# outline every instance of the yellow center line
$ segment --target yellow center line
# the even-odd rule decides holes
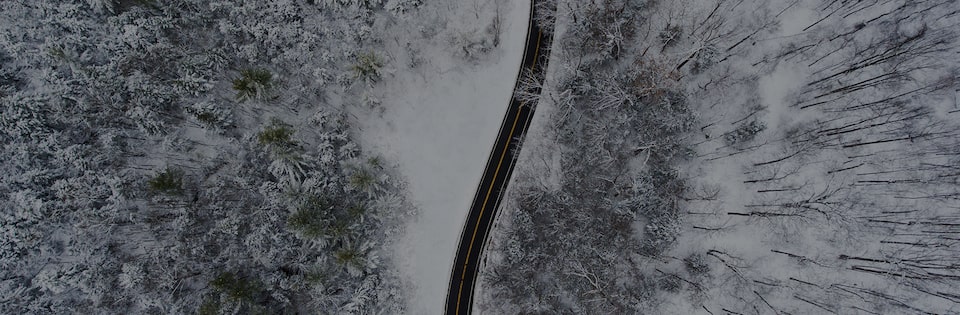
[[[537,43],[535,47],[535,52],[533,60],[533,64],[531,64],[531,70],[532,72],[537,62],[538,54],[539,52],[540,42],[542,35],[542,31],[538,31],[538,34]]]
[[[495,182],[504,159],[516,126],[519,119],[519,110],[508,135],[507,140],[497,166],[495,170],[493,178],[487,192],[479,214],[477,218],[477,223],[473,232],[462,272],[458,292],[456,310],[455,314],[459,314],[461,299],[465,276],[472,251],[473,246],[479,227],[479,221],[482,216],[491,193],[495,185]],[[533,61],[530,67],[532,72],[536,64],[542,35],[542,31],[538,31],[538,34]],[[520,105],[521,107],[525,106],[525,102]]]
[[[479,214],[471,240],[466,257],[462,273],[458,292],[457,305],[457,314],[459,314],[459,309],[465,276],[469,259],[479,226],[479,221],[482,216],[495,184],[496,179],[509,145],[509,140],[507,140],[500,158],[492,180]],[[519,119],[519,115],[516,115],[516,117],[508,137],[508,139],[513,135],[516,126]]]

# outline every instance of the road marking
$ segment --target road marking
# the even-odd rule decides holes
[[[462,298],[463,288],[467,267],[471,257],[472,249],[479,227],[479,222],[484,212],[491,193],[495,185],[495,182],[501,167],[512,137],[520,115],[519,108],[514,122],[508,135],[507,140],[492,179],[480,211],[477,218],[477,223],[473,232],[468,250],[462,272],[458,292],[456,310],[455,314],[459,314],[460,306]],[[535,51],[530,68],[532,72],[536,67],[542,35],[542,31],[538,31],[537,41],[535,47]],[[526,105],[525,102],[520,104],[521,108]]]
[[[519,108],[516,117],[508,137],[502,154],[500,158],[489,188],[484,200],[480,213],[477,218],[478,223],[484,211],[490,195],[495,185],[495,181],[510,143],[510,138],[512,138],[516,124],[519,118],[520,112]],[[542,31],[538,31],[538,36],[537,43],[535,48],[534,61],[531,67],[531,71],[534,69],[539,50],[540,41],[542,36]],[[468,247],[467,260],[468,262],[471,253],[473,245],[479,225],[475,225],[475,229],[472,235],[470,247]],[[461,286],[466,272],[467,262],[465,262],[461,278]],[[521,102],[520,107],[526,106],[526,102]]]
[[[538,30],[538,34],[534,57],[533,59],[533,63],[531,66],[531,71],[533,71],[537,63],[537,59],[539,51],[541,38],[542,38],[542,31]]]
[[[510,138],[512,138],[517,123],[519,119],[519,111],[518,111],[514,122],[508,135],[507,140],[500,158],[489,188],[483,203],[479,214],[477,218],[477,223],[479,223],[485,209],[491,193],[495,185],[495,182],[504,158],[510,143]],[[475,224],[475,228],[468,249],[461,277],[458,293],[456,310],[456,314],[459,314],[461,300],[461,296],[463,291],[463,283],[472,251],[473,246],[479,226],[479,224]]]
[[[533,7],[534,3],[532,0],[530,3],[530,17],[528,23],[528,28],[526,33],[528,36],[533,26]],[[478,196],[483,189],[479,186],[479,184],[474,196]],[[523,52],[521,56],[526,56],[527,48],[529,47],[525,43]],[[484,167],[484,171],[481,173],[484,175],[486,174],[489,167],[489,163]],[[501,134],[503,130],[498,130],[498,133],[495,139],[499,139]],[[522,73],[518,73],[516,80],[518,82],[520,81]],[[506,123],[507,119],[507,115],[506,114],[502,122],[502,125]],[[511,93],[511,102],[513,98],[513,90]],[[458,253],[459,251],[459,245],[463,245],[458,243]],[[523,64],[521,64],[521,69],[522,71]],[[491,157],[493,156],[493,152],[491,152]],[[481,178],[481,185],[482,183],[482,176]]]

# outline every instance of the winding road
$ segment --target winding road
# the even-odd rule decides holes
[[[521,144],[533,116],[535,107],[517,99],[514,93],[474,198],[461,237],[451,276],[446,305],[446,314],[468,314],[472,312],[474,288],[478,274],[481,254],[492,226],[504,193],[513,171]],[[535,77],[543,78],[548,59],[547,51],[552,43],[552,33],[543,31],[534,22],[535,6],[532,0],[526,42],[520,72],[514,91],[520,88],[520,75],[529,69]],[[529,93],[540,94],[540,86],[535,86]]]

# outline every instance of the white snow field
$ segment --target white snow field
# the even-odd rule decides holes
[[[412,314],[442,314],[452,263],[466,216],[512,93],[522,56],[524,38],[527,30],[529,7],[526,1],[481,0],[458,0],[423,8],[414,16],[389,28],[396,33],[386,37],[389,65],[398,68],[370,93],[381,103],[376,110],[357,114],[361,125],[361,141],[364,147],[379,151],[387,160],[396,162],[407,182],[412,201],[420,208],[420,215],[407,225],[405,235],[396,249],[398,267],[412,286],[407,310]]]

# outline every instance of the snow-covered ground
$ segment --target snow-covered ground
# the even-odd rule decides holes
[[[529,7],[525,1],[479,0],[460,0],[424,8],[415,16],[389,28],[396,33],[386,37],[388,63],[396,68],[369,95],[381,103],[372,110],[355,113],[361,124],[361,141],[364,146],[377,150],[390,161],[395,161],[406,179],[412,199],[421,210],[419,217],[408,224],[406,234],[396,249],[398,267],[412,284],[408,311],[413,314],[438,314],[442,312],[452,263],[467,212],[508,104],[521,60],[528,19]]]
[[[946,226],[957,226],[957,160],[960,136],[956,106],[958,17],[957,1],[703,0],[646,2],[561,0],[560,8],[570,8],[568,34],[551,59],[551,71],[574,69],[568,79],[547,80],[546,97],[555,104],[554,123],[539,131],[535,118],[494,235],[481,306],[492,313],[813,314],[955,314],[960,307],[956,267],[957,243]],[[563,182],[558,194],[551,191],[552,165],[559,164]],[[551,134],[559,134],[560,145],[547,143]],[[616,50],[592,50],[606,44]],[[591,153],[608,154],[590,160]]]

